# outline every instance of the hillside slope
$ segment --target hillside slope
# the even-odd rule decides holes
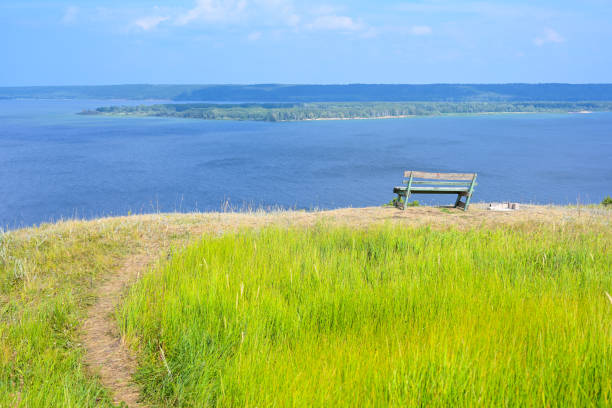
[[[203,233],[218,235],[244,228],[249,229],[272,225],[284,227],[310,227],[317,224],[350,226],[360,228],[387,223],[405,226],[427,226],[436,230],[486,228],[522,228],[536,231],[540,228],[569,228],[581,234],[597,234],[606,240],[610,239],[612,212],[600,209],[527,206],[516,212],[493,212],[474,206],[467,212],[429,207],[411,208],[405,211],[388,208],[343,209],[319,212],[156,214],[82,221],[70,221],[7,232],[0,235],[0,406],[46,407],[61,406],[112,406],[122,401],[132,402],[140,397],[130,388],[118,389],[115,380],[119,378],[131,378],[135,365],[129,363],[129,354],[122,346],[114,318],[105,313],[100,321],[113,341],[100,349],[91,349],[91,327],[84,323],[87,317],[100,316],[100,307],[109,301],[112,310],[117,307],[125,288],[159,260],[171,257],[170,249],[184,246],[199,239]],[[117,359],[114,371],[105,372],[101,369],[111,359]],[[115,280],[122,284],[107,285]],[[125,279],[130,264],[130,275]]]

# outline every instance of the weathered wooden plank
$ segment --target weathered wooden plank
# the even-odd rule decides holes
[[[404,176],[406,178],[412,177],[415,178],[436,179],[439,180],[472,180],[474,177],[474,173],[435,173],[431,172],[409,171],[405,171]]]
[[[422,185],[440,185],[453,186],[451,185],[465,186],[469,187],[471,184],[471,180],[459,181],[439,181],[419,180],[413,180],[412,183],[414,186],[415,184]]]
[[[455,191],[435,190],[436,191],[430,190],[420,191],[416,191],[413,189],[410,190],[411,194],[459,194],[466,195],[469,193],[466,191]]]
[[[465,192],[469,191],[469,187],[468,186],[464,187],[457,187],[459,186],[451,187],[414,187],[414,186],[410,188],[410,191],[418,192],[429,191],[448,191],[457,193],[461,192]]]

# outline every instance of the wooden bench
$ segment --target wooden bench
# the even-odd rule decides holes
[[[393,192],[398,195],[397,202],[398,207],[402,206],[406,210],[409,196],[412,194],[457,194],[457,198],[455,203],[455,207],[463,208],[465,212],[468,208],[474,188],[477,184],[476,181],[477,173],[436,173],[413,171],[405,171],[403,183],[407,185],[403,186],[394,187]],[[462,197],[466,197],[465,202],[460,201]],[[402,197],[404,200],[402,204]]]

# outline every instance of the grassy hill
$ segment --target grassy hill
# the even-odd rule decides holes
[[[122,347],[121,336],[136,358],[137,370],[131,373],[137,381],[140,399],[148,404],[188,406],[247,405],[410,405],[458,403],[466,405],[609,405],[612,401],[610,322],[612,307],[603,292],[612,290],[612,211],[601,208],[527,207],[514,213],[492,213],[476,206],[468,212],[414,206],[403,212],[390,208],[348,209],[320,212],[165,214],[64,222],[0,234],[0,406],[113,406],[125,399],[90,362],[83,321],[105,300],[112,299],[100,287],[123,276],[131,259],[148,259],[138,270],[139,282],[115,305],[116,315],[108,320],[115,328],[115,347]]]

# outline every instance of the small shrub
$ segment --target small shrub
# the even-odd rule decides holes
[[[397,197],[392,199],[389,202],[383,205],[385,207],[396,207],[398,203],[398,199]]]
[[[612,197],[608,196],[607,196],[602,200],[601,205],[608,206],[612,206]]]
[[[403,206],[404,204],[399,201],[397,197],[395,197],[386,204],[383,205],[386,207],[394,207]],[[414,200],[414,201],[406,203],[407,208],[408,207],[416,207],[420,205],[421,204],[417,201],[419,200]]]

